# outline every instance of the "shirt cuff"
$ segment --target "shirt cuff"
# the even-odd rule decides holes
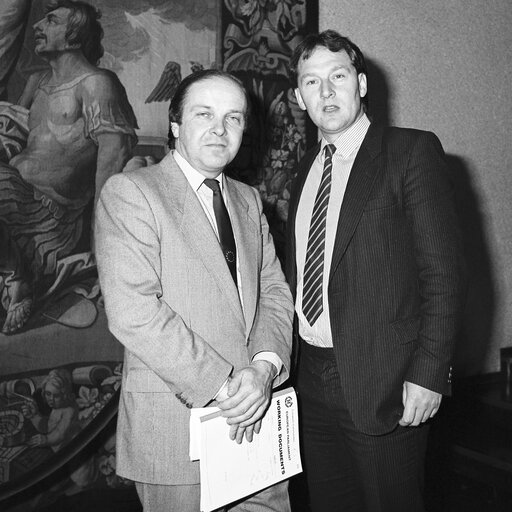
[[[252,360],[253,361],[263,360],[271,363],[275,368],[276,372],[272,379],[275,379],[279,375],[283,366],[283,363],[280,357],[276,353],[269,351],[262,351],[255,354]]]

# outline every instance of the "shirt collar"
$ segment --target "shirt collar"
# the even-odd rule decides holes
[[[187,180],[195,192],[197,192],[205,180],[205,176],[191,166],[189,162],[176,150],[172,150],[173,156],[177,164],[183,172]],[[216,178],[218,182],[219,181],[221,192],[223,191],[223,172]]]
[[[350,156],[361,144],[367,132],[370,125],[370,121],[365,113],[335,140],[333,144],[336,146],[336,151],[335,156],[346,158]],[[324,147],[328,144],[326,140],[322,138],[320,155],[324,155]]]

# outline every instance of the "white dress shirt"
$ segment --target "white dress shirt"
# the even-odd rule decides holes
[[[295,227],[296,247],[297,287],[295,308],[299,322],[299,334],[304,340],[313,345],[321,347],[333,347],[328,298],[328,283],[338,221],[343,200],[352,167],[358,151],[370,125],[369,118],[365,114],[333,142],[337,149],[332,158],[333,164],[331,186],[326,222],[323,282],[322,292],[323,298],[323,311],[312,327],[302,312],[303,279],[305,260],[310,226],[315,198],[323,174],[325,138],[321,142],[321,149],[314,161],[304,184],[297,210]]]

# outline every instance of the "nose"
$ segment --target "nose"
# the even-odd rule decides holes
[[[321,85],[320,94],[322,98],[328,98],[332,96],[334,96],[334,91],[329,81],[327,80],[322,80]]]
[[[224,135],[224,134],[226,130],[225,126],[225,122],[223,118],[216,118],[212,121],[212,125],[211,129],[212,133],[216,134],[216,135],[220,136]]]
[[[33,29],[35,30],[39,29],[41,24],[42,24],[43,20],[42,18],[41,20],[40,20],[35,23],[34,22]]]

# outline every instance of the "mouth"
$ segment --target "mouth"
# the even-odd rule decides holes
[[[335,105],[327,105],[323,107],[323,111],[327,113],[335,112],[340,109],[339,108],[339,107]]]
[[[45,36],[42,34],[36,34],[34,38],[34,39],[36,43],[40,41],[44,41],[45,40]]]

